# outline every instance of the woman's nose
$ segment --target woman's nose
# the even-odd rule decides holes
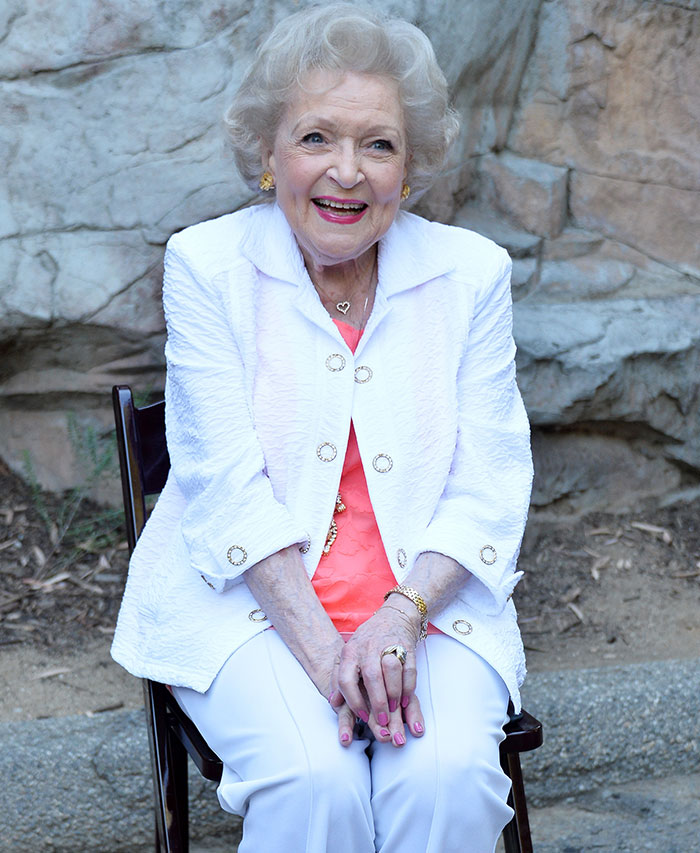
[[[359,159],[355,150],[349,147],[343,147],[336,152],[336,156],[333,163],[329,169],[328,173],[331,178],[343,188],[349,189],[364,181],[364,175],[360,168]]]

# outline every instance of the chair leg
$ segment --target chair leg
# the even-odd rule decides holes
[[[511,791],[508,798],[508,803],[514,811],[514,816],[504,829],[503,834],[505,853],[533,853],[528,814],[519,755],[515,753],[510,753],[502,758],[502,767],[511,780]]]
[[[189,853],[187,754],[185,748],[170,732],[167,710],[163,701],[158,701],[158,691],[167,689],[162,685],[144,680],[144,690],[154,783],[156,828],[155,835],[156,853]]]
[[[168,838],[168,853],[189,853],[188,773],[188,759],[186,750],[176,737],[169,735],[167,739],[168,765],[164,781],[164,794],[165,808],[167,820],[166,831]]]

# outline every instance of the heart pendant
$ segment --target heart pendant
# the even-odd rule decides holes
[[[346,315],[350,307],[351,302],[347,301],[343,301],[336,304],[337,310],[344,315]]]

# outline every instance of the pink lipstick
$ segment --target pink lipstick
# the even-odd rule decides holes
[[[312,200],[321,217],[325,220],[330,222],[344,224],[352,224],[360,221],[368,209],[368,204],[360,200],[348,199],[341,199],[328,196],[313,198]]]

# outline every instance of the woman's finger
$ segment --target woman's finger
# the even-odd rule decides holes
[[[332,707],[335,709],[339,707],[345,702],[339,687],[338,678],[339,667],[341,658],[341,654],[339,651],[334,660],[329,681],[329,691],[328,700]]]
[[[420,737],[424,734],[425,728],[425,723],[418,698],[413,692],[407,705],[403,710],[403,718],[410,733],[416,737]]]
[[[338,686],[341,693],[353,713],[365,722],[369,721],[370,708],[361,688],[362,677],[357,662],[350,658],[343,656],[338,667]]]
[[[417,680],[417,671],[415,650],[412,649],[407,652],[407,657],[402,669],[402,689],[400,701],[403,710],[407,707],[415,691]]]
[[[381,664],[382,672],[388,704],[388,709],[389,713],[395,712],[399,707],[402,697],[406,691],[404,680],[403,666],[397,656],[392,653],[385,654],[383,653],[381,657]]]
[[[356,718],[353,712],[345,702],[336,710],[338,715],[338,733],[339,741],[343,747],[349,747],[353,740],[353,732]]]
[[[378,722],[373,712],[370,716],[368,724],[377,741],[384,743],[388,743],[393,740],[392,733],[389,722],[385,725]]]
[[[381,655],[375,652],[362,663],[362,681],[369,703],[369,709],[376,719],[380,726],[387,726],[389,722],[389,702],[385,682]],[[401,694],[399,689],[397,696]]]

